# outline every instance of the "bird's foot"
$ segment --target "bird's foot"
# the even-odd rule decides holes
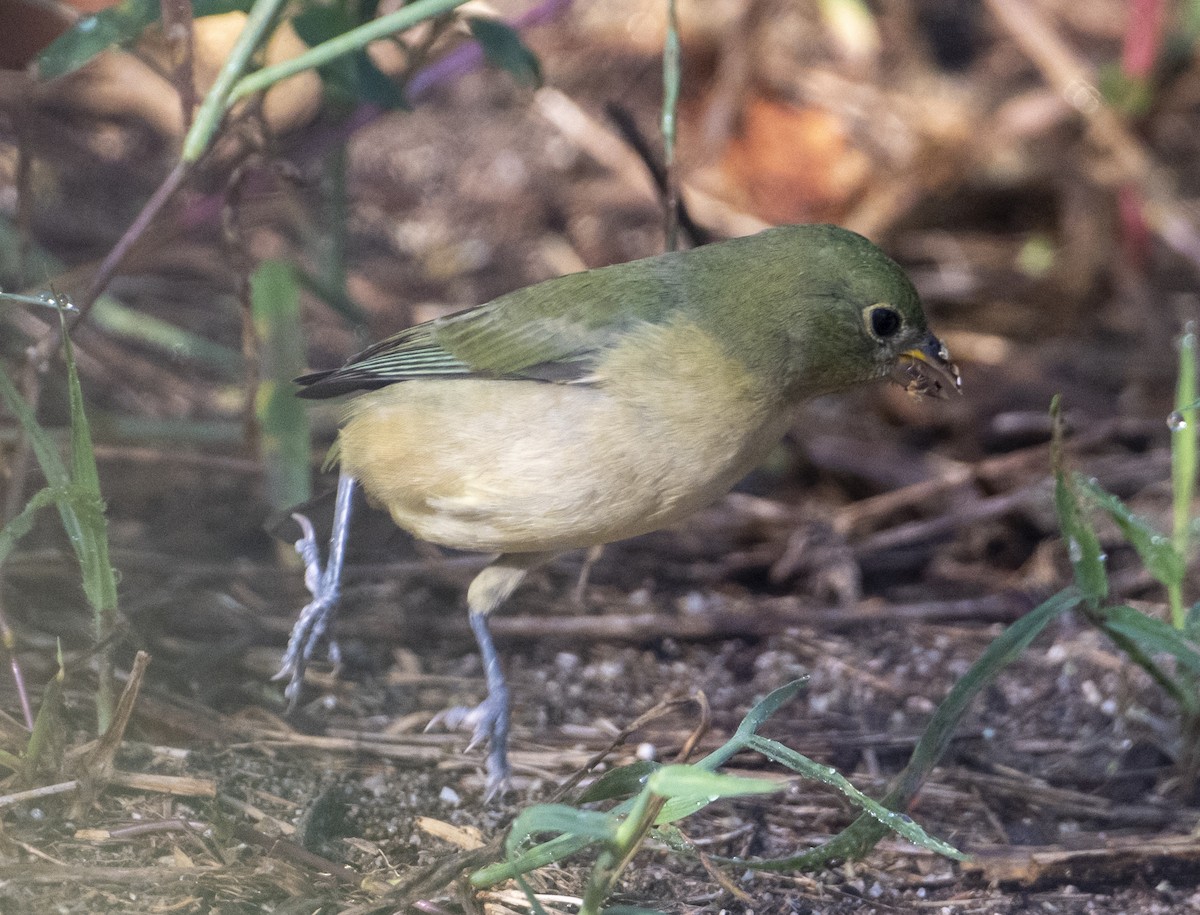
[[[434,716],[426,727],[426,732],[439,727],[448,730],[471,730],[472,736],[465,750],[469,751],[486,744],[488,750],[486,761],[486,799],[490,800],[503,793],[507,789],[511,773],[507,756],[507,748],[509,725],[509,713],[507,691],[499,693],[492,692],[475,707],[458,706],[447,709]]]
[[[295,549],[305,563],[305,584],[313,598],[301,611],[290,633],[288,645],[274,680],[288,680],[284,693],[289,702],[289,710],[294,708],[300,694],[307,664],[328,628],[335,612],[340,589],[340,575],[331,574],[332,570],[322,567],[319,549],[312,524],[305,515],[293,514],[293,518],[302,529],[302,538],[295,543]],[[336,641],[329,641],[329,655],[336,665],[341,656]]]

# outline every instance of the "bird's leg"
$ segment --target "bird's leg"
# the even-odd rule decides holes
[[[469,587],[467,596],[470,624],[479,649],[484,669],[487,692],[485,699],[473,709],[453,708],[439,714],[430,723],[430,727],[441,724],[451,727],[468,726],[474,729],[468,749],[484,742],[488,743],[487,768],[487,795],[491,797],[505,788],[510,774],[507,753],[510,713],[509,695],[501,663],[488,626],[488,616],[509,597],[530,570],[552,558],[552,553],[503,554],[478,574]]]
[[[344,473],[339,477],[327,562],[322,569],[319,550],[312,524],[305,515],[293,514],[302,531],[302,538],[294,545],[305,564],[305,583],[313,599],[302,609],[291,632],[280,670],[273,679],[289,681],[283,692],[289,701],[289,709],[295,706],[301,690],[306,665],[334,617],[339,597],[355,480]],[[329,651],[335,662],[339,655],[336,641],[331,641]]]
[[[572,592],[572,601],[579,606],[583,606],[593,567],[602,557],[604,550],[604,544],[597,544],[588,548],[575,587]]]

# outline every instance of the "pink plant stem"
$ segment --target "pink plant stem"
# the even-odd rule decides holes
[[[1143,81],[1151,76],[1160,52],[1166,8],[1166,0],[1131,0],[1122,51],[1121,67],[1123,75]]]

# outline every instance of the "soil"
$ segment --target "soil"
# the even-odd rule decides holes
[[[515,882],[474,890],[464,878],[499,855],[509,822],[590,765],[594,775],[639,759],[673,760],[703,725],[692,759],[723,744],[762,697],[800,677],[806,684],[762,732],[840,773],[873,798],[884,795],[947,693],[1007,625],[1072,581],[1053,506],[1048,403],[1062,395],[1069,463],[1168,529],[1176,336],[1197,311],[1193,176],[1200,174],[1200,72],[1192,55],[1155,74],[1150,108],[1119,118],[1117,139],[1069,104],[1004,12],[1029,8],[1088,73],[1120,58],[1125,4],[881,3],[872,8],[884,44],[856,59],[803,3],[722,4],[685,12],[679,172],[693,217],[718,236],[770,221],[832,220],[869,233],[908,269],[964,374],[963,398],[919,401],[887,385],[810,402],[779,449],[726,499],[676,528],[608,546],[595,561],[570,553],[532,574],[494,623],[514,699],[512,786],[501,798],[484,799],[483,754],[463,733],[424,730],[439,710],[479,701],[485,687],[462,601],[481,559],[416,544],[377,516],[355,530],[337,631],[341,665],[314,660],[299,707],[289,714],[273,673],[306,590],[290,546],[267,531],[273,514],[241,373],[244,279],[259,260],[283,256],[322,274],[332,248],[345,248],[347,291],[366,322],[358,327],[309,289],[302,300],[310,366],[333,367],[369,339],[558,274],[662,251],[663,209],[637,157],[603,111],[617,101],[653,139],[661,100],[661,24],[637,3],[573,7],[524,35],[544,66],[543,90],[484,69],[437,81],[409,110],[378,114],[351,132],[334,104],[268,141],[242,121],[132,252],[108,289],[121,304],[224,346],[234,362],[157,347],[96,311],[75,336],[122,600],[117,667],[126,679],[139,649],[151,656],[124,738],[108,766],[95,751],[93,633],[72,553],[49,511],[3,567],[3,611],[38,708],[62,645],[68,668],[52,766],[8,782],[0,802],[0,912],[529,912]],[[858,812],[834,787],[798,778],[773,795],[718,801],[676,825],[699,854],[683,855],[652,838],[622,876],[607,903],[679,913],[1200,913],[1197,789],[1180,776],[1181,713],[1163,689],[1080,613],[1061,616],[977,697],[907,815],[972,857],[962,865],[892,835],[865,858],[810,872],[769,873],[716,860],[782,858],[825,842]],[[169,169],[177,142],[130,82],[134,58],[113,55],[117,82],[93,69],[0,110],[0,201],[30,240],[25,281],[5,262],[2,287],[54,288],[75,295]],[[1114,527],[1100,526],[1114,600],[1162,617],[1167,597]],[[575,912],[595,857],[585,853],[527,876],[545,911]],[[0,339],[11,377],[20,378],[24,345],[46,332],[42,314],[2,310]],[[20,472],[17,423],[0,416],[0,451],[11,510],[41,485]],[[27,744],[15,685],[0,683],[3,749],[19,754]],[[348,212],[343,225],[328,204],[329,162],[345,138]],[[67,409],[58,363],[40,381],[42,421],[61,426]],[[334,435],[338,407],[314,406],[315,464]],[[743,752],[726,770],[782,778],[784,770]],[[1176,227],[1174,236],[1131,215],[1138,200]],[[1130,170],[1122,143],[1150,156],[1156,178]],[[12,793],[75,780],[72,790],[14,801]]]

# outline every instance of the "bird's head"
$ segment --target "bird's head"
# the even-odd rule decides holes
[[[772,274],[763,285],[775,294],[747,305],[756,320],[773,323],[779,348],[764,349],[762,355],[779,361],[778,376],[784,378],[790,395],[808,397],[888,377],[914,394],[944,397],[961,388],[960,374],[943,343],[929,330],[918,294],[903,270],[874,244],[858,234],[834,226],[814,225],[777,228],[764,233],[776,256],[755,266]]]
[[[847,288],[826,300],[828,312],[812,318],[819,328],[810,338],[811,346],[803,344],[806,374],[826,381],[836,388],[887,377],[915,396],[946,397],[961,390],[961,376],[946,347],[928,328],[921,303],[908,279],[897,266],[889,262],[877,271],[865,267],[853,276]]]

